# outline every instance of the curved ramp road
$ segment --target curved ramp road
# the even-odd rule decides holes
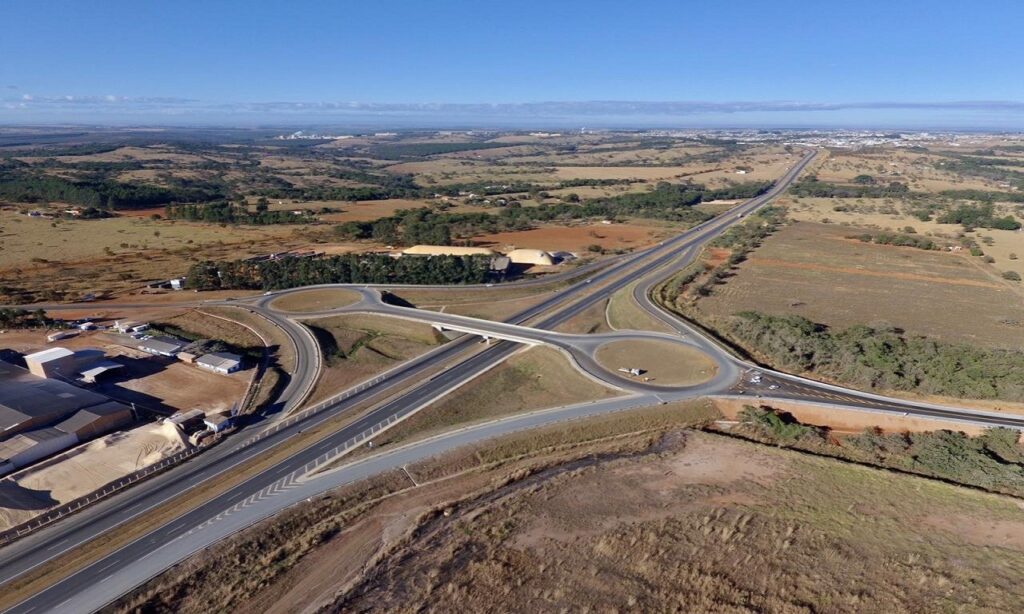
[[[595,271],[594,275],[561,290],[503,324],[382,304],[376,292],[361,286],[341,286],[360,290],[364,300],[347,308],[457,328],[476,334],[551,345],[570,354],[580,369],[632,392],[628,396],[503,418],[403,446],[327,472],[308,473],[352,444],[354,438],[374,425],[411,414],[502,361],[520,347],[506,340],[467,356],[478,344],[475,338],[466,336],[397,367],[356,393],[344,396],[321,411],[252,444],[238,436],[192,461],[130,491],[0,550],[0,582],[5,582],[189,490],[271,450],[279,444],[379,394],[418,382],[390,401],[379,404],[351,424],[310,443],[270,469],[254,474],[238,485],[61,580],[13,608],[13,612],[88,611],[100,607],[196,551],[310,496],[470,443],[560,421],[712,394],[727,394],[742,398],[758,395],[862,411],[895,412],[975,424],[1010,426],[1024,430],[1024,418],[907,402],[832,386],[762,369],[761,384],[749,382],[754,366],[741,360],[696,329],[662,311],[649,300],[650,289],[681,263],[689,262],[705,242],[784,191],[814,156],[803,157],[772,190],[657,246],[618,259],[604,268],[570,270],[566,278]],[[717,363],[720,373],[707,384],[686,388],[645,387],[610,375],[592,360],[596,347],[609,339],[668,339],[698,348]],[[675,330],[678,336],[631,331],[589,337],[550,332],[553,328],[635,282],[632,295],[640,306]],[[299,406],[319,371],[319,347],[298,319],[319,314],[283,314],[270,309],[272,299],[297,289],[230,303],[263,315],[282,328],[296,348],[297,370],[279,402],[286,410]],[[427,379],[424,374],[432,365],[452,363],[446,370]],[[552,312],[532,328],[516,325]],[[347,312],[339,308],[319,315]]]

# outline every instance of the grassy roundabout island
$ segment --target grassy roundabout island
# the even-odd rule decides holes
[[[711,380],[717,372],[717,367],[713,361],[702,352],[685,344],[658,340],[625,340],[610,342],[600,347],[595,354],[599,364],[610,372],[623,377],[630,377],[625,373],[621,373],[619,369],[641,369],[641,374],[636,379],[649,378],[648,383],[667,387],[697,385]]]
[[[361,299],[361,295],[354,291],[338,288],[319,288],[314,289],[288,293],[272,301],[270,305],[274,310],[290,313],[313,313],[346,306],[356,303]]]

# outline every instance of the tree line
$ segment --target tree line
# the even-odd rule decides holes
[[[859,324],[837,332],[799,316],[776,316],[748,311],[739,313],[727,326],[728,332],[747,346],[770,358],[773,364],[784,369],[819,373],[851,385],[884,390],[900,390],[967,398],[1024,401],[1024,352],[981,348],[963,344],[940,342],[919,336],[910,336],[891,328],[875,328]]]
[[[937,218],[937,223],[952,224],[962,224],[967,232],[979,227],[984,228],[1008,230],[1016,230],[1021,228],[1021,224],[1011,215],[996,217],[993,206],[990,202],[979,206],[963,204],[949,210]]]
[[[709,190],[700,185],[662,183],[649,192],[623,194],[608,198],[589,200],[579,204],[542,204],[535,207],[507,206],[497,214],[481,213],[456,213],[438,212],[427,208],[399,211],[395,215],[368,222],[349,222],[335,227],[336,234],[347,239],[371,239],[388,244],[406,245],[423,244],[449,245],[482,234],[529,229],[536,222],[564,221],[595,218],[614,219],[621,217],[638,217],[692,223],[697,223],[710,219],[711,215],[693,207],[704,201],[723,199],[746,199],[765,193],[772,185],[764,182],[739,184],[725,188]]]
[[[275,290],[311,285],[337,283],[412,284],[446,285],[484,283],[489,278],[491,257],[487,256],[443,256],[394,258],[385,254],[345,254],[318,258],[288,258],[255,262],[243,260],[218,262],[204,261],[194,264],[187,272],[187,287],[199,290],[238,289]]]
[[[61,202],[86,207],[104,208],[113,210],[154,207],[174,202],[202,202],[224,197],[223,192],[207,187],[168,187],[103,180],[72,181],[60,177],[7,172],[0,174],[0,198],[12,201],[31,203]]]
[[[812,175],[790,186],[790,193],[796,196],[807,197],[840,198],[882,198],[906,196],[910,194],[910,189],[906,184],[899,182],[891,182],[885,185],[878,185],[873,182],[869,183],[859,182],[855,185],[843,185],[819,181],[817,177]]]
[[[314,219],[309,213],[304,211],[300,214],[295,214],[290,211],[268,211],[265,205],[258,207],[256,212],[250,212],[246,206],[236,204],[226,201],[216,201],[202,204],[169,204],[165,206],[165,216],[169,219],[175,219],[213,223],[265,225],[274,224],[286,224],[309,223]]]

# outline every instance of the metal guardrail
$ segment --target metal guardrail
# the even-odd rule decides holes
[[[50,510],[24,523],[18,525],[0,533],[0,546],[4,546],[14,541],[78,511],[85,507],[96,503],[132,485],[144,480],[201,452],[207,448],[194,447],[187,450],[182,451],[126,476],[113,481],[85,495]]]
[[[52,509],[27,521],[0,533],[0,548],[82,509],[98,502],[176,465],[206,450],[209,446],[191,448],[175,454],[140,470],[111,482],[87,494]],[[238,449],[248,447],[298,422],[320,413],[336,403],[351,397],[383,381],[384,376],[379,376],[305,409],[244,441]],[[384,427],[376,425],[369,430],[370,434],[378,432]],[[355,438],[363,437],[363,432]]]

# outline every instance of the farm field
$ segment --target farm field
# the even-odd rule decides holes
[[[596,245],[604,250],[613,251],[621,249],[633,250],[649,246],[672,234],[672,229],[662,225],[656,225],[640,221],[632,223],[619,223],[607,225],[599,223],[590,223],[568,226],[546,225],[524,231],[496,233],[474,237],[474,244],[502,251],[521,248],[539,249],[551,252],[556,251],[566,251],[583,255],[587,252],[588,246]]]
[[[1019,349],[1024,342],[1024,304],[1017,286],[1000,278],[976,258],[963,254],[869,244],[845,237],[854,229],[799,221],[770,236],[739,268],[707,297],[697,301],[697,307],[714,321],[748,309],[776,315],[794,314],[838,328],[858,324],[888,324],[916,334],[946,341],[967,343],[996,348]]]

